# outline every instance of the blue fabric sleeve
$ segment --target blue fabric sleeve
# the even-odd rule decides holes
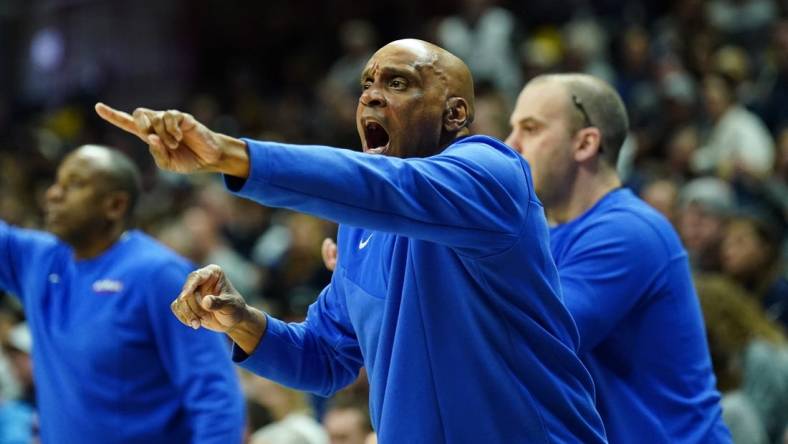
[[[53,248],[57,245],[53,237],[45,233],[32,230],[22,229],[11,226],[0,220],[0,289],[7,291],[17,296],[24,302],[24,291],[23,287],[24,277],[35,265],[35,260],[41,253],[42,249]]]
[[[306,320],[301,323],[286,323],[272,317],[267,316],[267,326],[265,334],[254,352],[248,356],[236,345],[233,359],[243,367],[257,374],[292,388],[317,394],[323,396],[329,396],[354,381],[363,363],[363,358],[342,298],[328,285],[309,308]]]
[[[227,185],[230,190],[268,206],[289,208],[341,223],[373,230],[392,232],[417,239],[426,240],[465,250],[468,255],[486,255],[505,250],[517,241],[528,208],[529,192],[524,166],[517,154],[507,149],[473,141],[456,143],[441,154],[426,158],[401,159],[382,155],[372,155],[322,146],[303,146],[246,140],[251,161],[250,176],[244,181],[227,176]]]
[[[187,276],[188,269],[175,262],[151,268],[156,270],[149,290],[149,315],[160,358],[174,383],[178,388],[193,430],[193,444],[221,444],[241,442],[244,427],[245,409],[237,375],[230,358],[230,345],[223,335],[202,329],[194,330],[181,324],[171,312],[170,303],[178,295]]]
[[[667,249],[653,229],[636,217],[628,217],[620,213],[612,213],[601,218],[583,232],[558,267],[564,302],[576,323],[580,339],[580,354],[585,353],[595,348],[624,317],[638,304],[643,303],[641,299],[661,268],[668,265]]]

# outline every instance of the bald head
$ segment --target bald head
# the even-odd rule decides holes
[[[90,168],[92,173],[96,174],[101,181],[105,191],[112,192],[120,191],[128,194],[129,198],[127,213],[127,220],[131,217],[141,192],[141,176],[139,170],[131,159],[119,151],[105,146],[97,145],[83,145],[72,152],[67,158],[77,158]]]
[[[440,151],[455,139],[469,133],[468,127],[474,117],[474,102],[473,81],[470,71],[464,62],[444,49],[424,41],[413,39],[405,39],[391,42],[380,49],[371,57],[361,75],[362,93],[357,114],[357,124],[365,152],[405,157],[430,155]]]
[[[450,52],[438,46],[428,42],[416,39],[402,39],[390,43],[381,48],[376,54],[386,55],[397,52],[411,53],[415,58],[415,66],[419,69],[431,70],[439,81],[444,85],[446,98],[456,97],[463,98],[468,104],[468,125],[472,122],[474,114],[474,98],[473,79],[469,68],[462,60]]]
[[[566,104],[567,112],[572,118],[573,126],[572,130],[576,131],[587,126],[593,126],[599,129],[601,136],[601,157],[610,165],[615,168],[621,148],[626,138],[629,125],[626,109],[621,98],[612,86],[605,81],[591,75],[571,73],[572,74],[552,74],[536,77],[529,83],[546,82],[554,82],[562,85],[566,92],[567,99]],[[587,122],[583,110],[587,115]]]

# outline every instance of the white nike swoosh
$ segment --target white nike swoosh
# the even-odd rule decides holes
[[[374,234],[373,232],[372,234],[370,234],[368,238],[365,240],[362,239],[359,244],[359,250],[364,249],[367,245]]]

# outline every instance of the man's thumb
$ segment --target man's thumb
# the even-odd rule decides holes
[[[224,301],[219,297],[215,295],[205,295],[200,302],[200,304],[204,310],[213,311],[220,309],[226,305],[226,301]]]

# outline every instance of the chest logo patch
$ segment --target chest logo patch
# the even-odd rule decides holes
[[[116,280],[108,279],[103,279],[93,282],[92,288],[95,293],[118,293],[123,290],[123,286],[122,282]]]
[[[371,233],[365,240],[363,238],[359,243],[359,250],[364,249],[367,245],[374,234],[375,233]]]

